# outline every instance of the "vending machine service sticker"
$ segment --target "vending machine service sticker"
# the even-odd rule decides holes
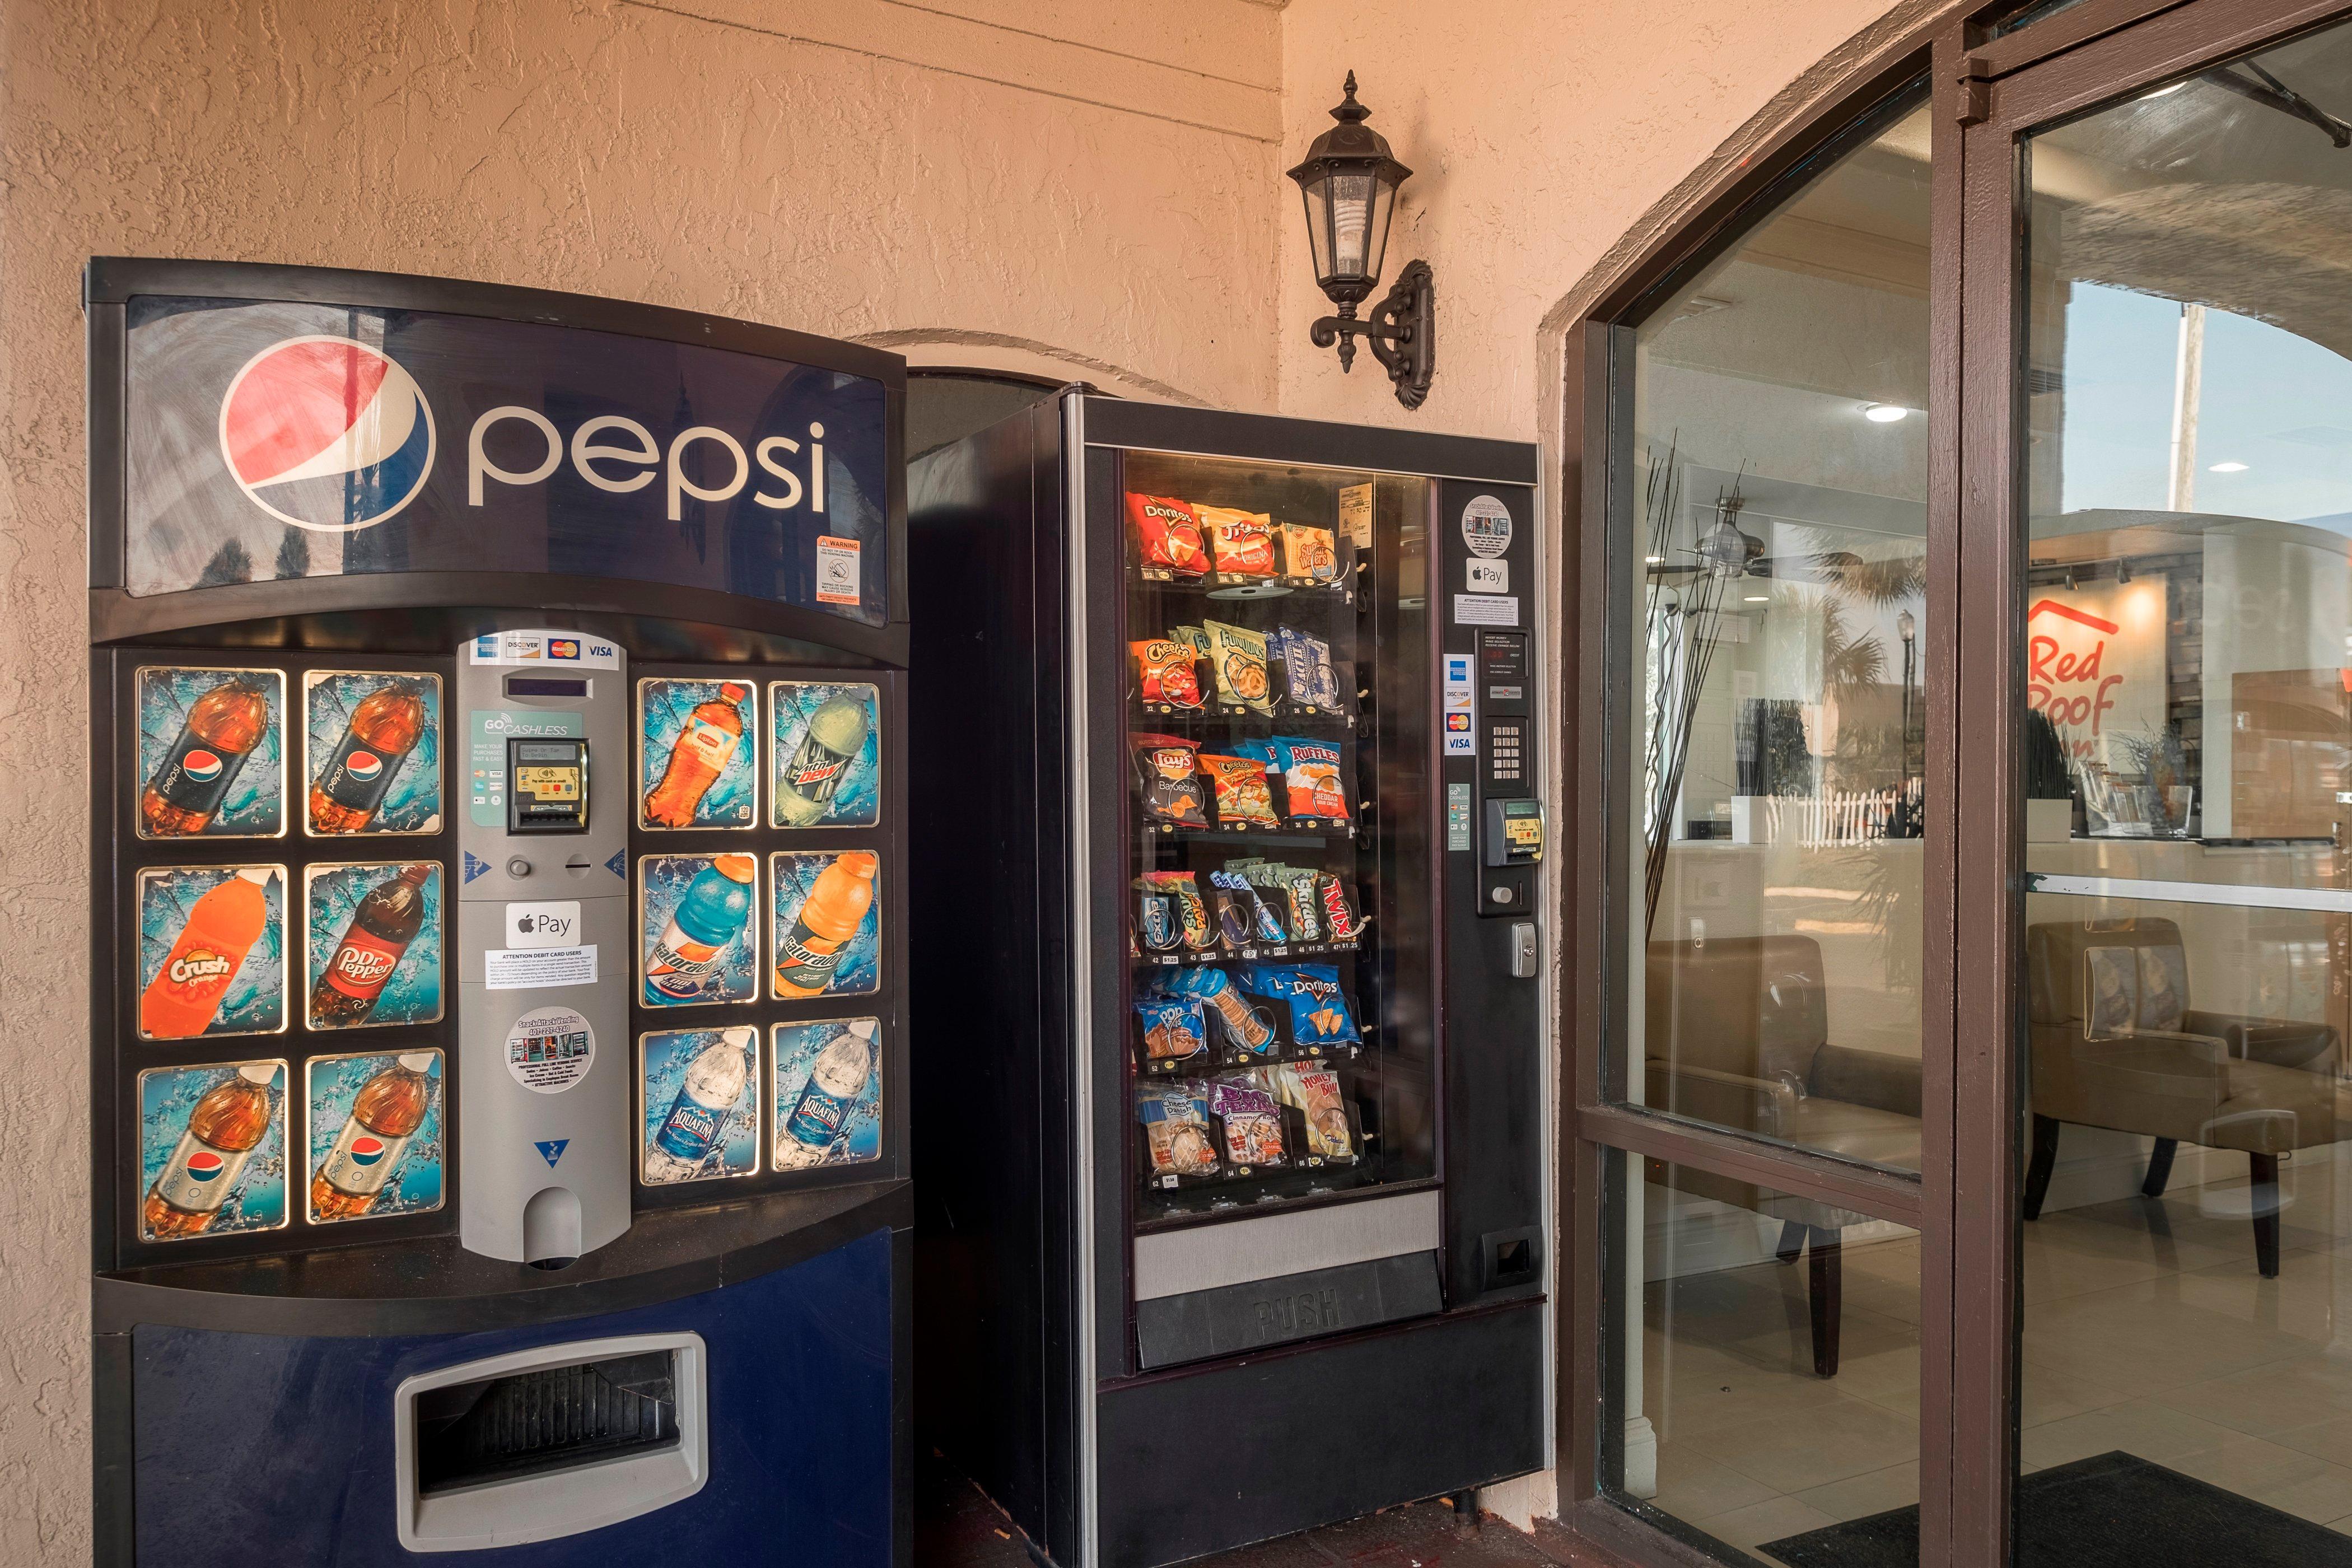
[[[761,1074],[760,1030],[749,1026],[730,1028],[653,1032],[640,1036],[640,1179],[647,1185],[665,1185],[751,1174],[759,1169]]]
[[[154,1242],[275,1229],[288,1223],[285,1061],[266,1060],[145,1070],[139,1078],[142,1240]]]
[[[822,994],[856,994],[874,992],[878,986],[879,860],[871,851],[854,850],[841,853],[776,853],[771,858],[773,897],[772,994],[777,1000],[803,1000]]]
[[[436,861],[310,866],[305,871],[306,1023],[314,1030],[424,1024],[440,1020],[445,1009],[442,869]]]
[[[748,1001],[757,994],[757,858],[748,854],[649,856],[639,858],[639,982],[642,1004],[648,1007],[669,1007]]]
[[[878,1158],[881,1130],[882,1066],[878,1044],[879,1020],[867,1017],[776,1026],[772,1029],[773,1079],[772,1168],[783,1171],[866,1162]]]
[[[1473,555],[1482,558],[1499,557],[1507,552],[1513,539],[1514,526],[1508,509],[1497,499],[1489,495],[1479,495],[1466,504],[1462,514],[1460,525],[1465,544]]]
[[[545,1006],[524,1013],[510,1028],[506,1040],[506,1068],[518,1083],[538,1094],[562,1093],[584,1079],[593,1067],[595,1047],[593,1030],[583,1016],[569,1007]]]
[[[157,666],[139,668],[135,679],[139,729],[137,833],[143,839],[278,837],[286,828],[285,679],[281,671],[268,668]]]
[[[442,828],[441,682],[435,674],[314,670],[305,676],[305,829],[313,836],[432,834]]]
[[[769,688],[772,727],[772,822],[777,827],[872,826],[878,822],[879,749],[878,689],[874,684],[776,681]]]
[[[281,1032],[287,1027],[289,976],[286,946],[287,869],[282,866],[150,868],[138,873],[140,992],[136,1007],[138,1034],[142,1039],[162,1040]]]
[[[435,1211],[445,1202],[445,1170],[441,1106],[445,1069],[442,1051],[425,1049],[317,1058],[307,1063],[306,1139],[309,1159],[305,1212],[313,1225]]]
[[[639,729],[637,826],[644,829],[749,828],[755,826],[758,738],[755,686],[749,681],[646,678],[637,683]]]

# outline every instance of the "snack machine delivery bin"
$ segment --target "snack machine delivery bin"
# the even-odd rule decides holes
[[[90,363],[93,1335],[99,1563],[159,1568],[414,1563],[906,1564],[910,1205],[906,1169],[904,366],[896,357],[781,330],[612,301],[407,277],[244,265],[96,259],[86,275]]]
[[[1541,723],[1533,447],[1145,405],[1071,389],[914,462],[909,478],[914,639],[929,676],[913,698],[913,743],[941,763],[912,779],[914,940],[927,957],[918,997],[937,1035],[916,1096],[919,1420],[1057,1563],[1075,1568],[1150,1568],[1383,1507],[1535,1471],[1546,1465],[1544,1087],[1538,1012]]]

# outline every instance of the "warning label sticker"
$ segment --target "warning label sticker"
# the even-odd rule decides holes
[[[857,605],[861,598],[861,541],[821,535],[815,540],[815,598],[820,603]]]

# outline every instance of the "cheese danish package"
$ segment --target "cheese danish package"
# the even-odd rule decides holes
[[[1267,514],[1224,507],[1196,505],[1192,510],[1206,538],[1214,572],[1225,576],[1271,580],[1276,574],[1271,521]]]
[[[1210,620],[1205,625],[1217,692],[1222,701],[1270,716],[1273,711],[1271,682],[1267,668],[1267,646],[1265,637],[1254,630]]]
[[[1199,577],[1209,570],[1209,556],[1204,546],[1201,521],[1191,504],[1177,499],[1129,493],[1126,497],[1128,514],[1134,529],[1140,564],[1145,575],[1161,578]]]
[[[1138,1087],[1135,1097],[1136,1113],[1145,1133],[1154,1184],[1173,1187],[1185,1179],[1217,1175],[1221,1166],[1208,1114],[1208,1097],[1202,1085],[1193,1080],[1179,1079]]]

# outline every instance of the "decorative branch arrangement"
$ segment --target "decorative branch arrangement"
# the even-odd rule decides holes
[[[1645,935],[1654,926],[1696,712],[1718,642],[1721,608],[1728,588],[1745,572],[1745,559],[1737,563],[1708,557],[1706,568],[1689,575],[1680,589],[1668,585],[1658,572],[1650,573],[1645,594],[1645,647],[1649,669],[1644,768]],[[1646,556],[1653,564],[1664,562],[1675,550],[1674,533],[1681,505],[1681,476],[1676,461],[1678,438],[1668,446],[1663,464],[1654,458],[1645,487]],[[1743,503],[1736,479],[1732,489],[1717,501],[1718,527],[1737,531],[1736,518]]]

